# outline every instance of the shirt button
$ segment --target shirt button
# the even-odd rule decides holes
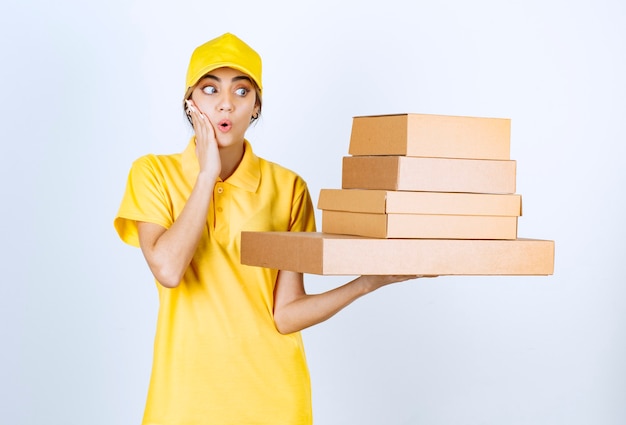
[[[221,213],[223,210],[223,208],[222,207],[218,207],[217,210],[217,211]]]
[[[223,187],[218,187],[217,190],[218,194],[224,193],[222,192],[224,191]]]

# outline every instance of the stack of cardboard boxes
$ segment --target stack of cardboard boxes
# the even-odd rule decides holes
[[[323,232],[387,238],[487,239],[517,239],[517,219],[521,212],[521,196],[514,194],[516,181],[516,162],[510,160],[510,120],[502,119],[407,114],[354,118],[349,150],[350,156],[343,159],[342,190],[325,189],[321,191],[318,206],[323,212]]]
[[[517,238],[517,225],[521,210],[521,196],[516,193],[516,162],[510,159],[510,119],[414,114],[354,117],[348,155],[343,158],[342,189],[321,189],[318,206],[322,213],[322,233],[242,232],[242,264],[320,274],[546,275],[554,273],[554,241]]]

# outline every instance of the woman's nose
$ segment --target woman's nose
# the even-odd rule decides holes
[[[228,94],[224,94],[220,99],[220,101],[218,104],[218,109],[221,111],[230,111],[233,109],[233,105],[232,100]]]

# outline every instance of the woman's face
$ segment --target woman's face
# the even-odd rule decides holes
[[[225,67],[213,70],[199,80],[192,92],[191,98],[199,110],[208,117],[214,128],[219,147],[226,147],[243,142],[244,136],[252,118],[258,111],[255,87],[250,78],[246,74],[234,69]]]

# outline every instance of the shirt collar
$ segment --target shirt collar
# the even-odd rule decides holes
[[[251,192],[255,192],[260,184],[260,170],[259,159],[253,152],[250,143],[244,139],[244,155],[239,165],[232,175],[224,182]],[[195,183],[199,170],[199,166],[195,150],[195,136],[192,137],[186,148],[182,153],[182,170],[185,178],[192,187]]]

